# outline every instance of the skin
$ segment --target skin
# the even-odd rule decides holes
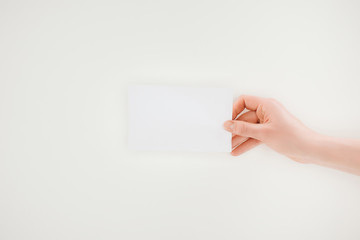
[[[240,96],[234,104],[232,120],[227,121],[223,124],[225,129],[233,134],[232,143],[233,150],[230,154],[237,156],[263,143],[278,152],[297,162],[304,163],[316,164],[355,174],[360,176],[360,140],[336,138],[320,134],[310,129],[285,109],[283,105],[274,99],[263,98],[254,96]]]

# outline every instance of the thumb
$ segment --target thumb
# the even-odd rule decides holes
[[[262,139],[264,130],[264,126],[261,124],[247,123],[249,122],[234,120],[229,120],[224,123],[224,129],[236,135],[253,138],[260,140]]]

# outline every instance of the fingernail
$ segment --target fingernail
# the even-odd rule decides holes
[[[226,121],[224,124],[224,128],[228,131],[232,131],[234,129],[234,125],[232,121]]]

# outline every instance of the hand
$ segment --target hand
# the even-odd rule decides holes
[[[311,160],[307,156],[310,144],[318,133],[316,133],[304,125],[284,108],[279,102],[273,99],[262,98],[253,96],[242,96],[234,103],[233,110],[233,120],[224,122],[224,128],[233,133],[232,144],[232,155],[236,156],[245,152],[262,143],[264,143],[276,151],[287,156],[292,159],[299,162],[306,163]],[[243,114],[244,109],[250,110]]]
[[[303,163],[312,163],[360,175],[360,139],[346,139],[326,136],[317,133],[308,128],[290,113],[276,100],[251,96],[241,96],[235,103],[233,107],[233,120],[224,122],[224,128],[233,133],[232,144],[233,149],[231,154],[237,156],[262,143],[264,143],[276,151],[287,156],[295,161]],[[245,109],[250,110],[243,113]]]

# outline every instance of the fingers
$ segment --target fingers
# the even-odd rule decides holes
[[[239,120],[247,122],[255,123],[259,122],[259,120],[257,116],[255,111],[249,111],[239,116],[236,120]],[[231,135],[234,137],[237,135],[233,134]],[[239,138],[238,136],[237,138]]]
[[[224,122],[224,129],[236,135],[242,136],[243,137],[254,138],[260,140],[262,140],[267,130],[265,124],[260,124],[244,122],[245,121],[231,120]]]
[[[233,150],[231,153],[233,156],[238,156],[249,150],[250,150],[255,147],[261,144],[262,143],[258,140],[250,138],[250,139],[247,140],[234,149]]]
[[[255,112],[253,111],[249,111],[239,116],[236,120],[244,121],[246,122],[255,123],[259,122],[259,120]],[[240,136],[233,134],[232,143],[232,148],[233,148],[237,146],[242,143],[248,139],[248,137]]]
[[[233,114],[232,118],[235,119],[245,108],[249,110],[256,111],[259,105],[263,100],[262,98],[254,96],[250,96],[244,95],[242,96],[240,96],[235,102],[233,106]]]
[[[250,138],[247,137],[239,136],[235,135],[232,139],[232,149],[236,147]]]
[[[255,123],[259,122],[259,120],[258,116],[257,116],[255,111],[249,111],[239,116],[239,117],[235,120],[248,122]]]

